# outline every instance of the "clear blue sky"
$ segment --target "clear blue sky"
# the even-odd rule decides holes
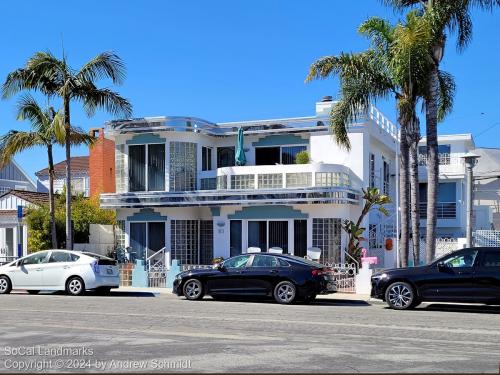
[[[337,96],[338,82],[333,80],[303,84],[310,63],[321,56],[365,49],[367,43],[356,32],[357,26],[369,16],[375,15],[396,20],[399,16],[376,0],[348,1],[271,1],[267,0],[185,1],[140,1],[94,0],[62,2],[53,0],[35,1],[6,1],[0,3],[2,18],[0,37],[3,52],[0,61],[0,78],[2,82],[8,72],[22,66],[33,53],[40,50],[49,50],[61,56],[62,40],[70,64],[76,68],[99,52],[111,50],[120,55],[127,67],[127,80],[117,90],[134,104],[134,116],[181,115],[197,116],[215,122],[313,115],[315,102],[325,95]],[[481,134],[495,123],[499,124],[475,139],[478,146],[500,147],[500,72],[499,68],[500,52],[498,37],[500,33],[499,10],[492,13],[474,13],[474,35],[472,43],[464,53],[457,54],[453,44],[449,43],[443,68],[456,76],[457,92],[454,111],[439,128],[440,134],[461,133]],[[0,129],[2,134],[13,128],[28,129],[28,124],[15,121],[15,99],[0,101]],[[16,159],[30,175],[46,166],[46,155],[41,149],[20,154]],[[112,118],[103,112],[90,119],[81,112],[79,104],[72,106],[73,123],[87,129]],[[393,101],[376,104],[395,122]],[[64,160],[63,150],[56,150],[55,161]],[[88,150],[80,148],[73,150],[73,155],[84,155]]]

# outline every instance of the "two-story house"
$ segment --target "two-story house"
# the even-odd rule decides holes
[[[361,190],[372,175],[374,183],[394,196],[397,140],[397,128],[373,106],[367,117],[350,127],[349,136],[353,149],[349,153],[337,145],[328,128],[331,97],[316,104],[316,115],[308,117],[247,121],[217,124],[191,117],[155,117],[109,122],[106,126],[107,136],[115,141],[116,175],[116,192],[100,195],[101,208],[116,209],[121,234],[118,241],[121,246],[130,247],[134,258],[143,259],[165,246],[171,253],[171,258],[179,260],[183,264],[208,264],[215,256],[227,257],[246,252],[249,247],[257,247],[264,251],[277,246],[287,253],[304,256],[309,247],[320,247],[323,261],[343,262],[347,235],[340,228],[343,219],[358,220],[362,205]],[[244,148],[246,165],[236,167],[237,133],[241,127],[244,132]],[[302,151],[310,153],[309,164],[296,164],[296,155]],[[377,217],[369,217],[367,224],[377,225]]]
[[[88,198],[90,192],[89,171],[89,156],[76,156],[71,158],[72,185],[72,194],[82,194]],[[58,194],[62,193],[66,184],[66,161],[61,161],[61,162],[54,164],[55,179],[54,180],[54,192]],[[37,177],[37,191],[42,192],[48,192],[49,184],[49,177],[48,168],[45,168],[34,173]]]

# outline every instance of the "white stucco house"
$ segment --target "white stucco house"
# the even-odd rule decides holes
[[[362,206],[361,189],[369,185],[378,187],[395,199],[398,143],[396,126],[373,106],[366,117],[350,127],[349,136],[352,147],[350,153],[337,145],[328,128],[331,97],[316,104],[316,114],[307,117],[245,121],[218,124],[191,117],[152,117],[110,122],[106,124],[106,134],[116,143],[116,193],[100,194],[101,207],[116,210],[120,229],[119,246],[130,247],[135,259],[144,259],[164,246],[182,264],[207,264],[216,256],[226,257],[246,252],[249,247],[259,247],[263,252],[272,247],[280,247],[287,253],[303,256],[309,247],[320,247],[323,262],[344,262],[347,236],[340,227],[344,219],[358,220]],[[386,229],[395,230],[395,203],[387,207],[391,213],[390,217],[370,216],[365,223],[370,232],[377,233],[373,241],[395,233],[385,233]],[[237,134],[241,127],[244,133],[245,166],[235,166]],[[310,156],[309,164],[295,164],[295,156],[302,151],[307,151]]]

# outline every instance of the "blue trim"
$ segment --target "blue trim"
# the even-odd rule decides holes
[[[293,209],[292,207],[283,205],[267,205],[265,206],[251,206],[245,207],[231,215],[227,215],[230,220],[232,219],[308,219],[308,214],[303,213],[299,210]]]
[[[309,140],[296,135],[290,134],[285,134],[283,135],[270,135],[260,139],[257,141],[252,143],[253,147],[271,146],[294,145],[309,145]]]
[[[167,221],[167,216],[163,216],[159,213],[150,208],[144,208],[139,211],[140,212],[135,213],[132,215],[127,217],[127,221]]]
[[[220,216],[220,207],[210,207],[210,209],[212,216]]]
[[[139,144],[161,143],[165,143],[167,138],[163,138],[156,134],[147,133],[145,134],[140,134],[134,135],[132,139],[126,141],[126,144],[130,145]]]

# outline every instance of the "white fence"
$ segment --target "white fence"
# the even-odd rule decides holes
[[[476,230],[474,233],[474,246],[479,247],[500,247],[500,230]]]

